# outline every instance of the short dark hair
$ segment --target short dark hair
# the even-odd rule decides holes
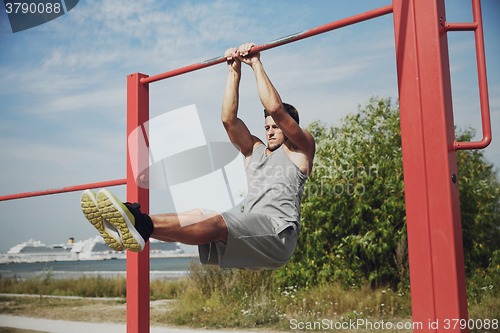
[[[291,105],[286,103],[282,103],[283,106],[286,112],[299,124],[299,116],[298,112],[295,108],[295,107]],[[264,109],[264,114],[266,119],[270,115],[268,111]]]

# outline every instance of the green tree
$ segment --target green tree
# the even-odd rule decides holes
[[[284,284],[291,285],[309,286],[325,281],[342,281],[347,287],[364,283],[398,285],[400,289],[409,287],[409,281],[406,236],[406,223],[399,109],[391,104],[390,99],[372,98],[364,108],[358,107],[358,113],[346,116],[339,127],[329,127],[316,121],[307,128],[316,139],[317,147],[313,173],[309,177],[303,194],[301,224],[302,230],[295,254],[287,266],[277,272]],[[498,240],[499,214],[499,185],[491,165],[485,162],[481,152],[467,151],[458,154],[462,212],[462,223],[464,227],[464,246],[466,254],[466,266],[468,273],[478,267],[486,268],[491,261],[494,251],[499,248]],[[458,140],[470,139],[472,132],[464,131]]]
[[[475,273],[485,269],[490,265],[494,251],[500,249],[500,184],[492,164],[485,159],[483,150],[463,150],[457,152],[457,157],[461,213],[465,265],[467,277]],[[476,133],[471,129],[458,131],[457,141],[471,141]]]

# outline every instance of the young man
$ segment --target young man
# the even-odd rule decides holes
[[[293,254],[300,230],[300,204],[305,182],[312,169],[315,150],[314,139],[309,132],[299,127],[298,113],[293,106],[283,103],[264,70],[259,53],[248,55],[254,43],[246,43],[237,48],[229,48],[225,53],[229,70],[222,107],[222,121],[232,143],[236,145],[245,158],[248,194],[245,200],[245,209],[243,213],[215,212],[204,209],[198,209],[180,214],[147,215],[140,212],[138,204],[122,203],[106,190],[102,190],[96,195],[88,189],[81,196],[82,210],[87,218],[98,230],[111,248],[120,251],[126,248],[132,251],[141,251],[149,237],[168,242],[178,242],[199,246],[200,260],[203,264],[213,264],[225,268],[241,268],[250,270],[277,269],[286,264]],[[244,123],[237,116],[239,97],[239,85],[241,77],[241,63],[249,64],[255,75],[259,96],[265,109],[265,123],[267,146],[258,138],[252,135]]]

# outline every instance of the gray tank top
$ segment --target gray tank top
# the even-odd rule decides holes
[[[253,213],[259,213],[282,219],[283,221],[295,223],[300,229],[300,204],[306,180],[308,176],[303,172],[290,159],[285,152],[283,144],[269,155],[266,154],[267,146],[261,143],[253,152],[246,170],[247,184],[248,193],[245,200],[244,212]]]

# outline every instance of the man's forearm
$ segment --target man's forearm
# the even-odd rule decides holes
[[[222,109],[222,121],[229,121],[235,119],[237,116],[238,107],[239,99],[239,86],[241,75],[234,72],[230,72],[227,79],[224,95]]]
[[[252,64],[252,68],[254,72],[256,78],[258,91],[261,102],[266,110],[271,113],[281,108],[282,103],[280,97],[278,93],[265,72],[262,64],[260,61]]]

